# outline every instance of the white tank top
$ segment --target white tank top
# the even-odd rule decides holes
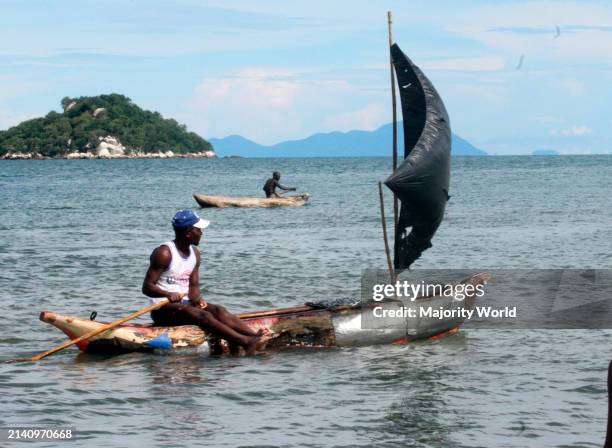
[[[181,255],[173,241],[170,241],[162,244],[162,246],[167,246],[171,253],[171,261],[167,270],[162,273],[155,285],[168,292],[176,292],[185,294],[181,302],[188,302],[189,281],[191,274],[196,266],[197,260],[194,248],[190,246],[189,256],[186,258]],[[165,299],[162,297],[160,298],[150,298],[151,304],[157,303]]]

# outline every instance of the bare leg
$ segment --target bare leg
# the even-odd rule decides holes
[[[243,346],[248,351],[250,347],[254,351],[258,342],[257,337],[253,334],[244,334],[237,331],[216,318],[214,314],[208,311],[189,305],[177,303],[173,303],[163,306],[156,314],[156,322],[159,318],[164,324],[183,325],[197,325],[204,329],[230,342]]]
[[[199,321],[198,325],[209,330],[222,338],[246,347],[252,342],[253,336],[240,333],[216,318],[213,314],[204,310],[198,310],[197,320]]]
[[[215,317],[217,319],[233,329],[245,335],[252,336],[259,336],[259,334],[255,331],[245,322],[233,314],[228,311],[223,307],[218,305],[210,304],[210,302],[206,308],[206,311],[210,311]]]
[[[229,312],[222,306],[208,304],[204,312],[210,311],[210,314],[214,316],[218,321],[238,332],[242,334],[246,334],[250,336],[250,342],[244,347],[247,355],[253,355],[259,350],[264,350],[270,338],[270,335],[262,335],[256,332],[247,325],[246,323],[236,316]],[[230,340],[230,348],[232,344]]]

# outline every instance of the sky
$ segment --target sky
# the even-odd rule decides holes
[[[434,83],[446,104],[453,132],[492,154],[527,154],[542,148],[572,154],[612,153],[612,2],[596,1],[361,1],[309,0],[305,1],[87,0],[0,0],[0,130],[60,108],[61,98],[116,93],[127,95],[138,105],[179,121],[205,138],[237,134],[263,144],[303,138],[317,132],[373,130],[391,121],[391,105],[387,21],[387,11],[393,11],[393,38]]]

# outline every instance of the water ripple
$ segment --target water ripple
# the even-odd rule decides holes
[[[396,346],[281,353],[249,358],[203,358],[193,351],[170,354],[134,354],[112,357],[79,354],[70,348],[36,364],[3,364],[0,371],[4,400],[2,425],[75,425],[79,437],[70,446],[187,446],[233,447],[242,442],[246,446],[449,447],[602,446],[606,415],[606,367],[611,356],[609,331],[529,331],[469,330],[438,341]],[[200,210],[212,223],[203,238],[201,283],[206,297],[237,311],[282,307],[337,295],[359,295],[361,269],[385,266],[379,219],[377,181],[388,177],[389,159],[357,159],[165,160],[0,162],[1,262],[3,269],[3,301],[12,318],[0,320],[0,347],[4,358],[32,355],[65,341],[65,336],[36,319],[42,308],[83,317],[97,309],[100,321],[117,319],[147,303],[139,292],[151,249],[171,237],[170,218],[177,208],[197,207],[190,195],[195,193],[257,195],[269,171],[281,170],[288,182],[312,192],[312,204],[302,208],[266,210]],[[608,214],[609,191],[594,186],[605,185],[612,165],[611,156],[574,158],[537,158],[503,157],[454,159],[449,210],[428,252],[417,264],[419,268],[511,268],[610,267],[612,232]],[[535,302],[528,288],[517,292]]]

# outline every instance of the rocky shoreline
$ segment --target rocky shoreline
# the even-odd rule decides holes
[[[175,153],[171,151],[159,151],[155,153],[131,152],[124,154],[120,154],[104,153],[96,154],[89,152],[82,153],[78,152],[74,152],[52,157],[44,156],[38,153],[10,152],[0,156],[0,160],[52,160],[65,159],[69,160],[82,159],[155,159],[178,158],[217,158],[215,151],[208,151],[193,153]]]

